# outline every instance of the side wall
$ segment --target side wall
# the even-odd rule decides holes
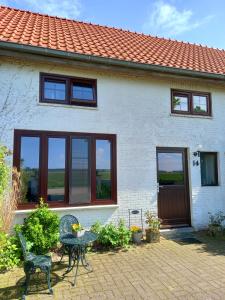
[[[105,71],[90,71],[73,68],[19,61],[14,59],[6,59],[1,61],[0,70],[0,88],[1,92],[0,103],[0,141],[13,150],[13,135],[14,129],[27,129],[84,132],[107,133],[117,134],[117,166],[118,206],[100,208],[75,208],[69,211],[77,216],[84,225],[89,226],[98,220],[104,223],[124,217],[128,221],[128,209],[142,208],[143,210],[150,209],[157,212],[157,194],[156,147],[184,147],[188,148],[191,211],[192,225],[196,228],[204,227],[208,221],[208,212],[225,211],[225,169],[224,153],[225,149],[224,127],[225,105],[225,88],[220,87],[201,81],[182,79],[161,78],[148,75],[143,76],[127,75]],[[98,108],[82,108],[43,104],[39,103],[39,72],[53,73],[92,78],[97,78],[98,102]],[[170,114],[170,88],[175,88],[211,92],[213,117],[211,118],[174,116]],[[219,187],[201,187],[200,168],[192,165],[193,158],[193,152],[198,150],[219,152]],[[26,214],[18,211],[15,222],[22,221]],[[69,212],[65,210],[59,210],[60,215]]]

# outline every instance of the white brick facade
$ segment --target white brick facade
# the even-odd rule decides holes
[[[6,99],[8,100],[3,112],[0,117],[0,131],[2,143],[13,149],[13,129],[25,129],[79,132],[112,133],[117,135],[117,184],[118,206],[108,207],[70,209],[70,213],[75,214],[84,225],[89,226],[97,220],[104,223],[124,217],[128,221],[128,208],[137,208],[150,209],[157,212],[157,189],[156,146],[171,147],[184,147],[188,149],[188,161],[190,188],[191,218],[192,226],[196,228],[204,227],[208,221],[208,212],[225,211],[225,120],[225,87],[201,80],[166,77],[160,77],[146,74],[135,76],[135,71],[131,74],[126,74],[100,70],[96,71],[72,67],[66,67],[1,58],[0,73],[0,109],[4,104]],[[39,104],[39,72],[62,74],[83,77],[97,78],[98,108],[83,108],[43,104]],[[187,117],[170,115],[170,92],[171,88],[175,88],[210,92],[212,96],[212,117]],[[195,150],[212,151],[219,152],[219,186],[211,187],[201,187],[200,168],[192,165],[193,154]],[[16,215],[16,223],[26,215],[21,213]],[[68,213],[66,210],[60,210],[60,214]]]

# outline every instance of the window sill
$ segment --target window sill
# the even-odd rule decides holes
[[[181,117],[194,118],[209,119],[213,120],[212,119],[214,118],[212,116],[202,115],[196,115],[182,114],[170,113],[170,116],[177,117]]]
[[[119,205],[117,204],[112,204],[108,205],[99,205],[85,206],[69,207],[65,207],[49,208],[50,210],[55,211],[63,211],[80,210],[86,210],[101,209],[105,209],[110,208],[114,209],[119,208]],[[29,213],[33,211],[34,209],[34,208],[32,209],[24,209],[15,211],[16,216],[17,215]]]
[[[59,107],[67,108],[72,109],[78,109],[93,110],[99,110],[98,107],[84,106],[76,105],[72,105],[57,103],[38,102],[37,105],[40,106],[44,106]]]

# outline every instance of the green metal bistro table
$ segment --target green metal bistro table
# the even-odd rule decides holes
[[[66,274],[72,270],[76,264],[76,268],[73,285],[74,287],[76,285],[76,281],[78,270],[81,261],[82,266],[86,268],[88,271],[92,271],[92,267],[86,259],[86,254],[87,246],[91,243],[97,240],[98,235],[94,233],[89,231],[85,231],[84,235],[80,237],[76,237],[72,234],[67,235],[66,237],[62,237],[61,239],[61,243],[65,246],[67,247],[69,256],[69,265],[67,271],[64,273]]]

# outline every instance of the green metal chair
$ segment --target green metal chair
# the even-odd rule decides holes
[[[79,224],[79,222],[77,218],[75,216],[71,215],[64,215],[60,220],[59,228],[60,234],[60,241],[61,243],[61,239],[67,237],[73,237],[72,228],[72,224]],[[69,251],[69,249],[65,246],[63,244],[62,249],[62,255],[60,260],[59,263],[62,261],[64,254],[68,253]]]
[[[22,299],[25,299],[25,294],[26,296],[28,292],[28,288],[30,281],[30,276],[36,272],[36,269],[39,269],[46,274],[46,276],[49,292],[51,294],[53,294],[53,291],[51,287],[51,281],[50,277],[52,264],[51,257],[43,255],[36,255],[32,253],[27,251],[26,240],[22,234],[23,233],[18,233],[18,235],[22,249],[23,253],[24,261],[24,270],[26,277],[25,285],[25,289],[23,294]]]

